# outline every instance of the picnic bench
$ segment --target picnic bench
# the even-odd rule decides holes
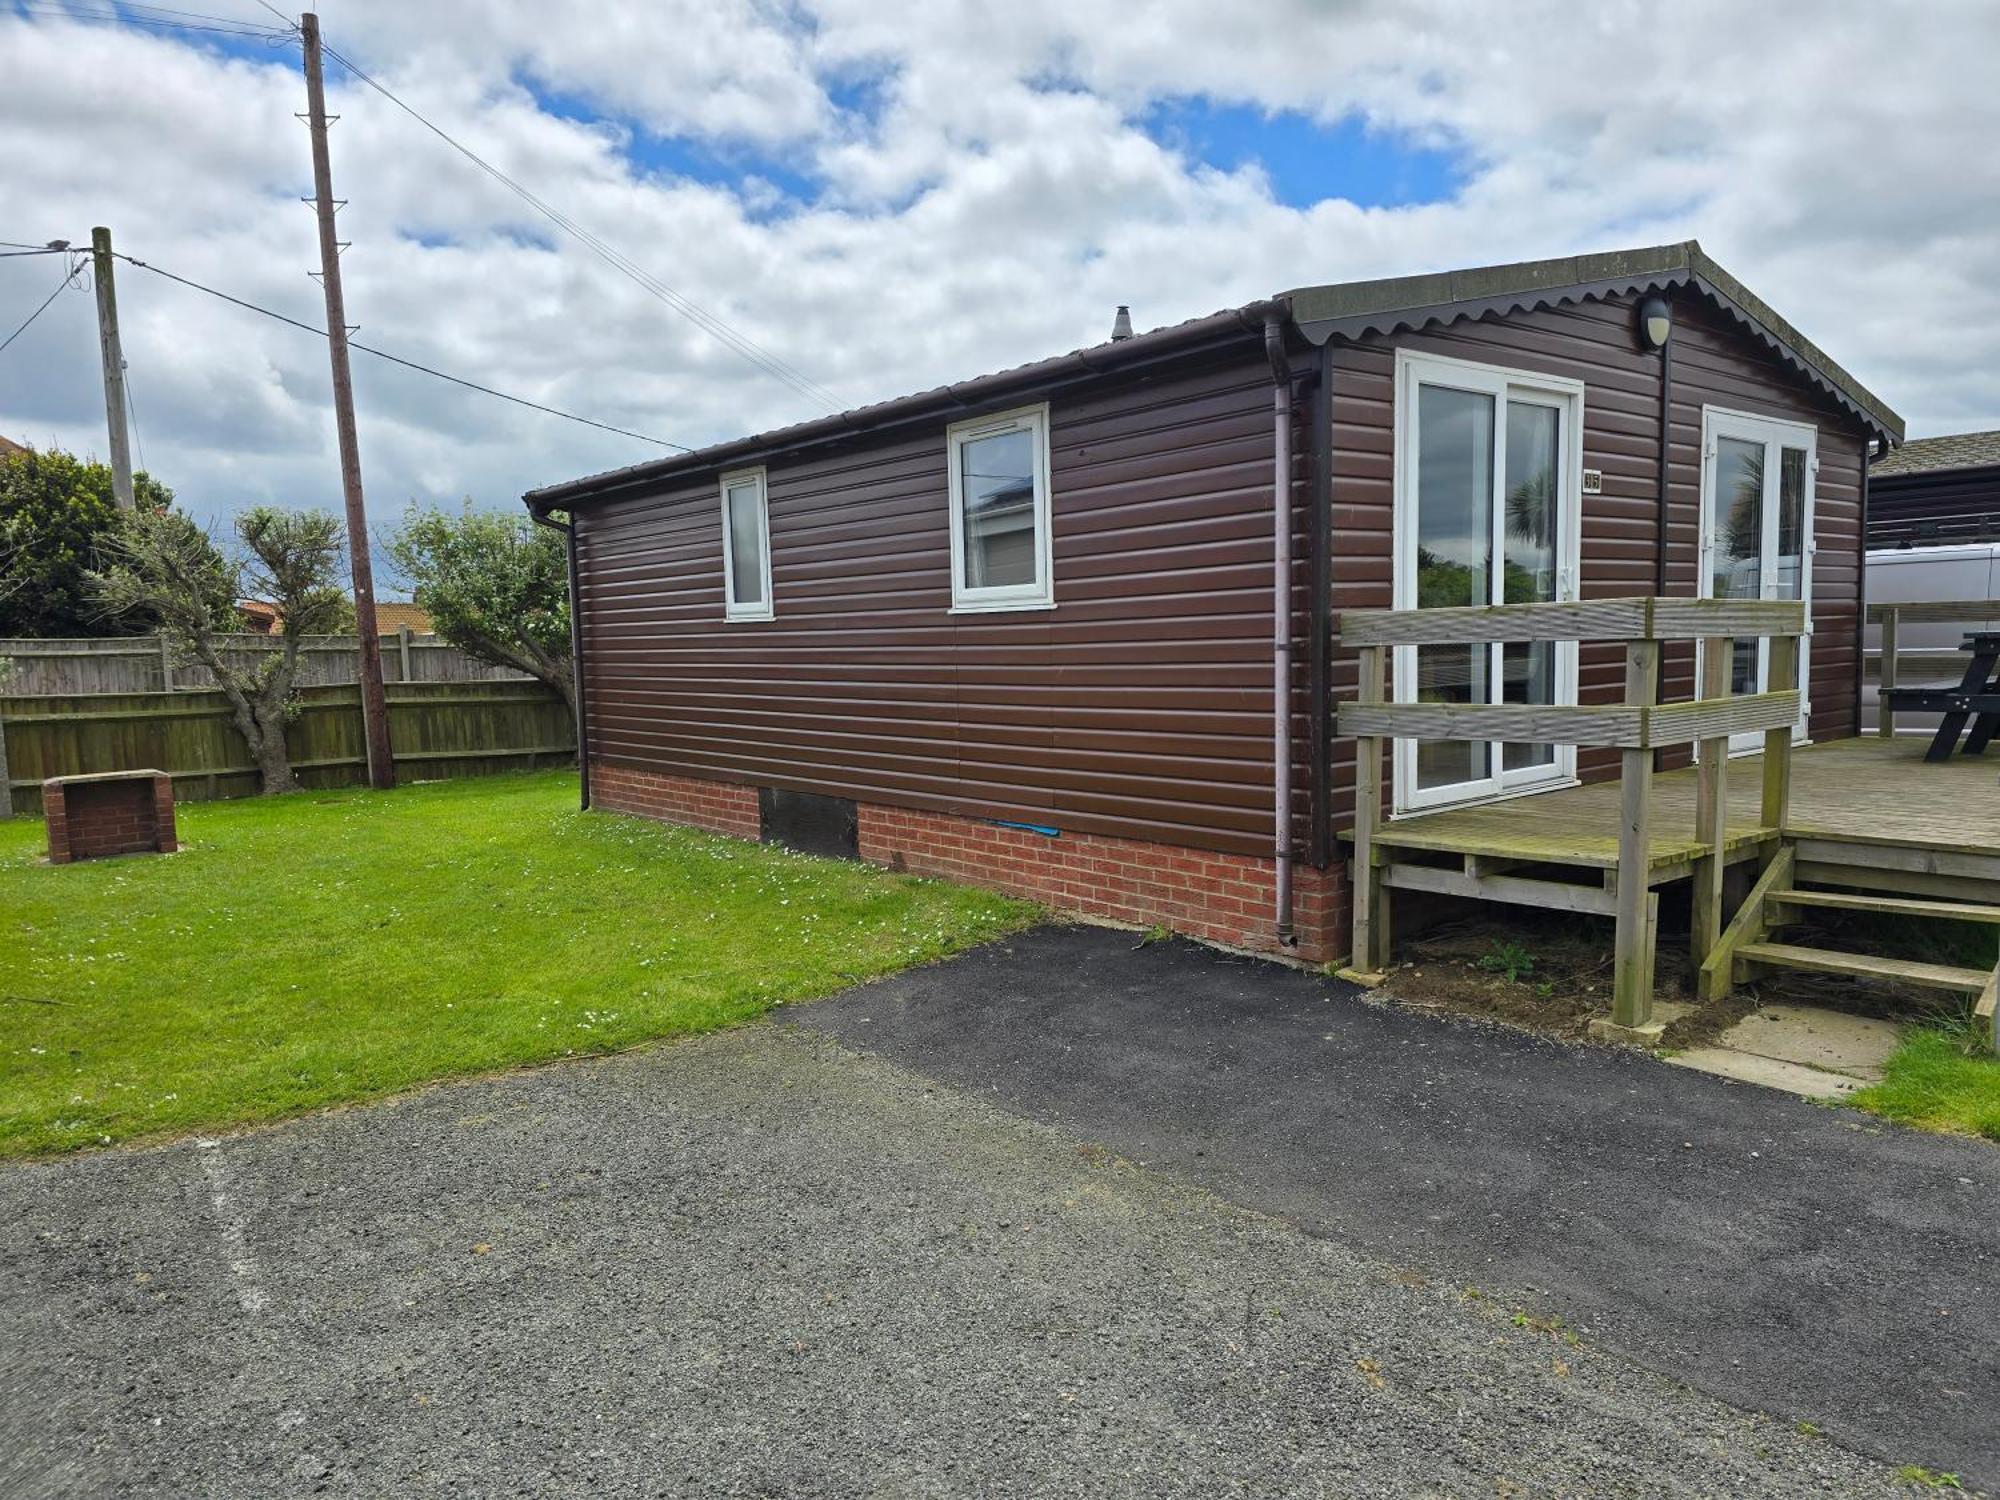
[[[1943,716],[1924,758],[1934,762],[1948,759],[1964,733],[1963,754],[1983,754],[2000,726],[2000,631],[1968,633],[1961,646],[1969,657],[1959,684],[1918,687],[1883,687],[1880,700],[1886,713],[1905,712],[1937,713]]]

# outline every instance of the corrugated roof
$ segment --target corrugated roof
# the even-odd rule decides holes
[[[1790,368],[1893,442],[1902,440],[1903,420],[1690,240],[1659,246],[1402,277],[1296,288],[1279,296],[1117,341],[712,446],[530,491],[523,499],[537,512],[669,476],[720,466],[993,400],[1015,388],[1110,372],[1201,340],[1256,329],[1269,311],[1285,312],[1311,342],[1366,336],[1625,293],[1690,286],[1714,303]]]
[[[1870,478],[1969,468],[2000,466],[2000,430],[1966,433],[1911,440],[1869,467]]]

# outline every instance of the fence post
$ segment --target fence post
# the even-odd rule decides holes
[[[1889,693],[1897,685],[1897,664],[1899,609],[1891,604],[1884,609],[1881,622],[1878,682],[1878,735],[1891,739],[1894,734],[1894,714],[1889,704]],[[1772,646],[1775,653],[1776,640]]]
[[[1356,739],[1356,764],[1353,879],[1351,883],[1352,937],[1350,963],[1356,970],[1375,971],[1386,968],[1389,954],[1389,893],[1380,878],[1374,839],[1382,818],[1382,740],[1376,736],[1363,736]],[[1378,704],[1385,700],[1386,646],[1371,645],[1360,647],[1357,701],[1363,704]]]
[[[1656,899],[1650,887],[1650,850],[1652,751],[1642,747],[1622,750],[1621,799],[1612,1027],[1626,1034],[1648,1027],[1651,1020]],[[1655,703],[1660,643],[1653,639],[1631,640],[1627,650],[1626,702],[1643,707]]]
[[[10,775],[7,755],[4,705],[0,705],[0,819],[10,819],[13,815]]]
[[[1727,736],[1700,741],[1696,809],[1696,839],[1706,850],[1692,877],[1691,953],[1698,968],[1705,961],[1721,934],[1728,809],[1727,782],[1729,743]],[[1703,664],[1699,698],[1705,700],[1725,698],[1732,692],[1734,638],[1707,638],[1702,644]]]
[[[398,627],[398,641],[400,665],[400,680],[405,683],[412,681],[412,665],[411,646],[413,631],[407,622]]]
[[[1781,830],[1788,819],[1791,761],[1795,727],[1788,725],[1782,728],[1766,730],[1764,743],[1761,823],[1764,828]],[[1798,674],[1799,640],[1797,636],[1775,636],[1770,639],[1768,680],[1771,692],[1802,687]]]
[[[169,692],[175,691],[175,687],[169,638],[166,630],[163,628],[157,632],[159,660],[162,683],[162,691]]]

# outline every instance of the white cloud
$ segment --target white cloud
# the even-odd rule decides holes
[[[1924,24],[1862,4],[1682,5],[1668,27],[1640,4],[1491,7],[1445,1],[1238,6],[1069,0],[887,6],[876,0],[599,5],[560,22],[527,0],[463,8],[330,0],[327,35],[412,104],[669,283],[854,403],[1072,348],[1104,335],[1113,303],[1132,302],[1142,326],[1173,321],[1294,285],[1700,235],[1709,249],[1910,419],[1913,433],[2000,424],[2000,386],[1986,333],[2000,318],[1989,249],[2000,226],[2000,101],[1983,74],[2000,41],[2000,13],[1962,2],[1928,8]],[[814,409],[592,257],[384,100],[331,70],[349,309],[363,339],[495,387],[694,444],[810,415]],[[320,314],[295,53],[232,61],[183,39],[0,15],[0,238],[75,237],[108,222],[124,250],[312,323]],[[338,503],[322,344],[127,267],[120,293],[146,458],[197,509],[221,514],[251,499]],[[415,495],[508,504],[524,488],[658,452],[356,357],[364,473],[378,520]],[[1132,120],[1150,102],[1190,96],[1372,127],[1457,152],[1469,175],[1446,202],[1367,208],[1337,196],[1300,207],[1278,201],[1256,167],[1219,171],[1147,136]],[[68,294],[0,360],[0,433],[102,449],[89,298]],[[54,281],[47,260],[0,260],[0,323],[26,313]],[[668,169],[690,152],[741,164],[746,181],[698,181]],[[773,203],[787,172],[823,185],[812,203]],[[861,114],[837,105],[864,78],[875,106]]]

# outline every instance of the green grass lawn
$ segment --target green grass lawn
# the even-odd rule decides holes
[[[1983,1024],[1975,1025],[1966,1014],[1965,1010],[1941,1011],[1925,1023],[1905,1027],[1900,1045],[1889,1061],[1883,1082],[1849,1096],[1846,1102],[1875,1114],[1926,1130],[1977,1135],[2000,1141],[2000,1061],[1991,1050]],[[1827,946],[1855,946],[1900,958],[1990,971],[2000,959],[2000,931],[1988,925],[1862,915],[1845,919],[1838,928],[1847,941],[1829,935]]]
[[[2000,1061],[1978,1041],[1973,1025],[1960,1023],[1911,1027],[1888,1063],[1883,1081],[1848,1097],[1846,1102],[1884,1117],[1923,1129],[1982,1136],[2000,1142]]]
[[[627,1046],[648,1039],[710,1029],[958,950],[1026,923],[1033,909],[996,895],[600,813],[578,813],[574,772],[460,780],[376,793],[354,791],[180,806],[181,854],[47,867],[39,820],[0,821],[0,1156],[17,1156],[271,1119],[445,1077]]]

